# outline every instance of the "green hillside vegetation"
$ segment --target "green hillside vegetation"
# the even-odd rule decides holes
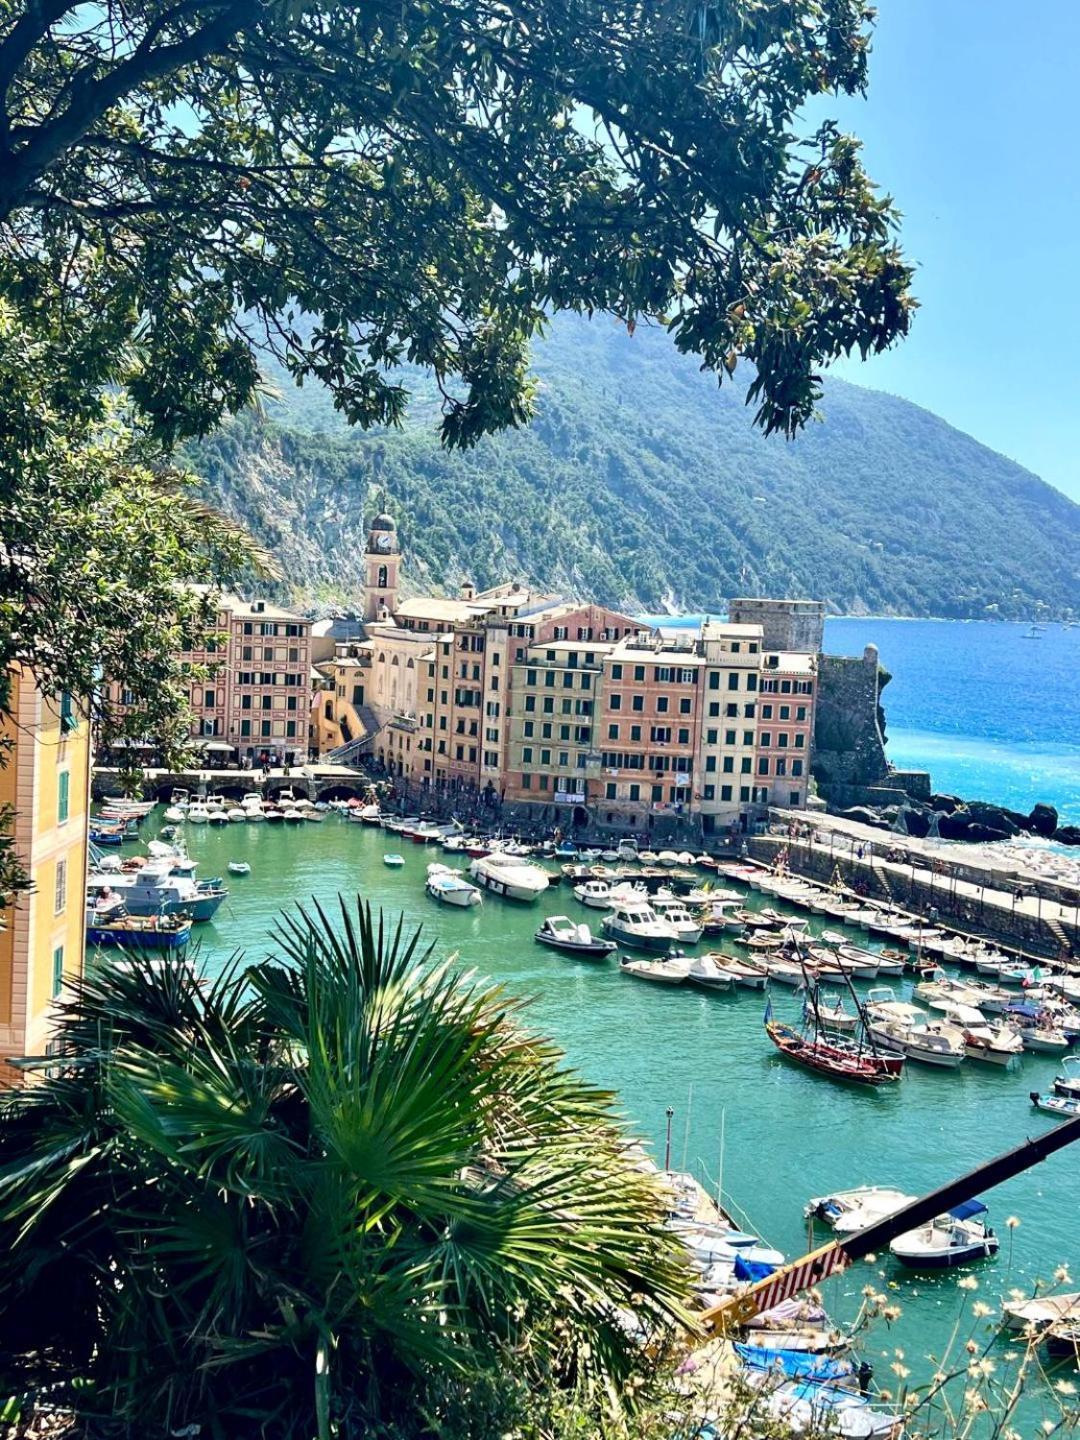
[[[517,577],[633,609],[718,609],[734,594],[805,595],[825,599],[834,612],[959,616],[1027,616],[1043,605],[1056,615],[1080,609],[1080,507],[1017,465],[907,401],[834,380],[827,383],[819,422],[792,443],[754,430],[739,386],[723,388],[674,349],[664,332],[639,329],[632,337],[610,321],[560,317],[533,359],[542,389],[538,416],[529,428],[489,438],[472,451],[445,453],[434,434],[439,410],[423,376],[413,376],[414,403],[404,432],[350,433],[322,391],[292,389],[284,378],[267,414],[235,420],[193,453],[213,499],[280,555],[294,598],[311,603],[349,603],[360,593],[365,525],[376,507],[386,503],[399,519],[409,588],[452,588],[468,577],[482,586]]]

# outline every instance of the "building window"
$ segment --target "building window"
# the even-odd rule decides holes
[[[738,672],[733,671],[728,673],[728,681],[727,688],[732,691],[738,690],[739,686],[739,676]]]
[[[643,712],[644,708],[644,696],[640,694],[636,694],[632,696],[632,710],[636,712]]]
[[[707,801],[712,801],[715,797],[715,786],[711,784],[704,785],[703,794],[703,798]]]
[[[690,738],[690,732],[688,728],[680,728],[677,735],[678,743],[684,745],[689,744]]]
[[[527,790],[531,789],[531,782],[532,778],[530,774],[522,774],[521,781],[522,789]]]
[[[660,784],[654,784],[651,788],[651,794],[653,802],[658,802],[662,801],[663,795],[663,786]]]
[[[761,710],[761,718],[771,720],[773,717],[773,706],[770,704],[763,704]]]
[[[745,774],[750,774],[752,770],[751,757],[743,757],[740,767],[740,773]]]
[[[730,756],[724,756],[722,762],[722,767],[723,773],[734,773],[734,757]]]
[[[640,785],[637,783],[632,783],[629,787],[628,795],[631,802],[638,802],[640,799]]]
[[[705,770],[709,773],[715,772],[717,768],[717,757],[714,755],[707,755],[705,763]]]
[[[52,963],[52,994],[55,998],[59,993],[63,984],[64,960],[65,953],[63,945],[59,945],[53,950]]]
[[[787,762],[785,757],[778,757],[776,763],[775,774],[778,776],[782,776],[786,775]]]
[[[789,802],[792,807],[799,807],[801,799],[800,792],[796,790],[790,792],[790,798]]]
[[[732,786],[728,784],[721,786],[720,798],[722,802],[730,802],[732,799]]]
[[[622,680],[623,668],[621,664],[615,663],[617,664],[612,664],[610,672],[612,680]]]
[[[58,916],[62,914],[66,907],[67,871],[67,858],[57,860],[55,874],[54,903],[54,914]]]
[[[759,736],[760,747],[767,748],[771,745],[771,732],[761,732]]]
[[[680,713],[684,715],[689,715],[692,711],[692,701],[690,697],[684,697],[680,699]]]
[[[70,803],[70,771],[64,770],[59,773],[58,778],[57,817],[58,823],[64,823],[69,819]]]
[[[633,677],[636,682],[645,682],[645,669],[644,665],[636,665],[634,668],[634,675]]]
[[[657,698],[656,707],[658,713],[667,713],[669,706],[668,696],[661,696]]]
[[[617,798],[617,785],[613,782],[607,782],[605,789],[605,797],[610,800],[613,800]]]
[[[768,757],[760,757],[758,761],[757,772],[760,775],[769,775],[769,761]]]
[[[615,694],[610,696],[609,703],[609,708],[616,711],[621,709],[621,705],[622,699],[621,695]]]
[[[798,777],[803,775],[803,761],[800,759],[793,759],[791,767],[791,773],[793,777]]]
[[[740,803],[747,803],[750,799],[750,787],[746,786],[740,786],[739,797]]]
[[[800,733],[795,735],[794,740],[795,748],[805,748],[805,736]]]
[[[612,740],[616,740],[619,738],[620,728],[618,724],[609,724],[608,729],[608,738]]]
[[[65,690],[61,692],[59,712],[61,734],[67,734],[77,728],[78,720],[75,710],[71,693]]]

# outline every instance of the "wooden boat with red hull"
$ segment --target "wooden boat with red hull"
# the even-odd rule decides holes
[[[767,1018],[765,1025],[767,1035],[783,1056],[809,1069],[846,1082],[876,1086],[892,1083],[901,1079],[904,1056],[888,1056],[863,1053],[857,1049],[817,1037],[809,1038],[787,1024]]]

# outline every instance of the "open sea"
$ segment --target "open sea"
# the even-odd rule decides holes
[[[868,642],[878,646],[881,662],[893,677],[883,693],[890,758],[896,766],[929,769],[936,791],[989,801],[1026,812],[1039,800],[1055,805],[1062,823],[1080,824],[1080,627],[1049,624],[1033,639],[1028,624],[998,622],[853,618],[833,618],[826,621],[825,648],[831,654],[860,654]],[[703,616],[669,617],[649,616],[645,621],[672,627],[698,626]]]

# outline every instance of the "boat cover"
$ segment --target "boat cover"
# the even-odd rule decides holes
[[[984,1203],[976,1199],[972,1199],[953,1207],[948,1213],[957,1220],[965,1220],[981,1214],[987,1213],[987,1208]]]
[[[777,1266],[760,1261],[746,1260],[741,1254],[737,1254],[734,1263],[734,1274],[736,1279],[749,1282],[754,1282],[764,1279],[773,1274]]]
[[[850,1361],[800,1351],[752,1347],[735,1342],[734,1349],[749,1369],[770,1371],[781,1370],[786,1376],[819,1382],[836,1381],[852,1374],[852,1366]]]

